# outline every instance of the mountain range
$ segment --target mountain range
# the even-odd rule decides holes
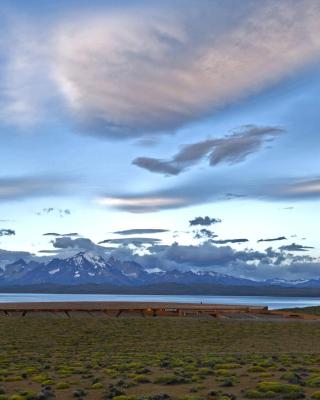
[[[190,285],[207,285],[237,287],[252,287],[256,288],[270,286],[288,288],[320,288],[320,279],[289,281],[277,279],[262,281],[258,281],[212,272],[200,272],[173,270],[164,270],[157,268],[146,268],[133,261],[121,261],[111,257],[107,259],[90,252],[80,252],[66,259],[54,258],[50,262],[27,261],[20,259],[5,266],[0,272],[0,286],[5,287],[21,285],[44,285],[48,284],[69,286],[86,285],[105,285],[133,287],[147,285],[171,284]]]

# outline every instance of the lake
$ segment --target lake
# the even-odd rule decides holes
[[[148,302],[166,302],[189,303],[227,304],[240,305],[252,305],[267,306],[271,309],[276,309],[298,307],[316,306],[320,305],[320,297],[288,297],[266,296],[210,296],[188,295],[145,295],[91,294],[43,294],[21,293],[0,293],[0,303],[17,302],[52,302],[91,301],[131,301],[135,302],[139,301]]]

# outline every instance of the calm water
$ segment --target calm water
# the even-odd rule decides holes
[[[320,305],[320,297],[290,297],[256,296],[215,296],[181,295],[118,295],[70,294],[31,294],[27,293],[23,294],[19,293],[16,294],[0,293],[0,303],[11,302],[37,302],[66,301],[139,301],[193,303],[228,304],[249,305],[267,305],[270,309],[274,309],[294,307],[302,307]]]

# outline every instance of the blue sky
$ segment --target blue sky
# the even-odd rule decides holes
[[[52,232],[64,234],[73,232],[95,243],[120,237],[115,231],[141,228],[140,237],[144,237],[143,229],[165,229],[169,232],[151,234],[169,249],[177,245],[182,253],[191,248],[199,255],[209,251],[213,258],[204,264],[191,258],[183,264],[164,256],[154,259],[155,249],[148,243],[137,248],[127,242],[113,247],[118,257],[135,257],[147,263],[165,263],[170,268],[206,268],[258,279],[278,276],[293,279],[318,277],[320,272],[318,226],[320,188],[319,155],[320,26],[320,3],[311,0],[223,1],[190,0],[172,1],[14,1],[1,2],[0,21],[0,151],[2,163],[0,178],[0,261],[4,264],[23,251],[38,255],[40,250],[54,251],[60,255],[82,249],[80,241],[62,247],[51,237],[42,234]],[[199,216],[222,219],[221,223],[191,227],[189,221]],[[218,255],[227,250],[234,251],[237,257],[226,264]],[[199,235],[200,229],[209,229],[213,237]],[[246,242],[216,242],[245,237]],[[275,239],[281,237],[286,239],[256,242],[260,239]],[[243,254],[250,254],[249,260],[243,261]],[[254,251],[260,252],[255,259],[252,255]],[[107,255],[114,250],[105,249]]]

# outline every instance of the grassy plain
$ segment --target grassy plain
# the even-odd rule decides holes
[[[68,319],[44,317],[12,318],[2,317],[0,321],[0,400],[47,399],[105,399],[124,400],[133,399],[164,400],[175,399],[196,400],[209,399],[224,400],[247,399],[320,399],[320,322],[278,322],[232,321],[180,318],[72,318]]]
[[[290,311],[296,313],[301,313],[315,315],[320,315],[320,306],[312,306],[308,307],[298,308],[300,307],[285,309],[283,310],[287,311]]]

